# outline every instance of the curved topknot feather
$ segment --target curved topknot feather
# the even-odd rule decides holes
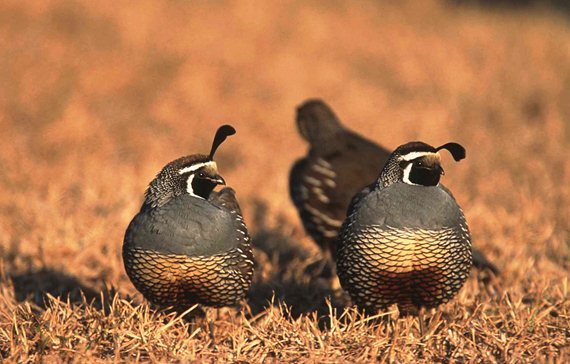
[[[215,135],[209,155],[209,159],[212,160],[215,153],[218,147],[225,141],[227,137],[235,134],[236,132],[235,128],[228,124],[219,127]]]
[[[457,143],[451,142],[443,145],[435,149],[438,151],[442,149],[445,149],[449,151],[452,155],[455,161],[459,161],[465,158],[466,156],[466,151],[464,147]]]

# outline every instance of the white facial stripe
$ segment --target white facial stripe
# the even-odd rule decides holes
[[[217,169],[216,162],[212,161],[208,161],[208,162],[201,163],[190,166],[182,169],[178,172],[180,175],[183,174],[190,172],[195,171],[203,167],[208,166],[212,166]]]
[[[406,154],[401,157],[402,160],[408,161],[421,157],[431,155],[437,155],[437,153],[431,152],[411,152]]]
[[[195,176],[195,174],[190,174],[187,181],[187,193],[192,196],[202,199],[203,199],[203,197],[196,195],[193,190],[192,186],[192,182]]]
[[[403,172],[403,176],[402,181],[407,184],[414,185],[419,185],[410,181],[409,177],[410,177],[411,170],[413,165],[412,163],[409,163],[405,168]]]

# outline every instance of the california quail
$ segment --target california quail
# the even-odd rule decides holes
[[[373,142],[345,128],[331,109],[321,100],[308,100],[297,109],[297,126],[300,134],[309,144],[310,148],[307,156],[297,161],[290,172],[290,194],[306,231],[327,255],[334,259],[338,231],[346,215],[347,207],[353,195],[375,179],[379,170],[385,163],[390,153]]]
[[[305,230],[330,258],[334,258],[338,231],[346,215],[347,209],[353,196],[378,177],[378,170],[382,168],[390,155],[388,150],[344,127],[329,106],[317,99],[305,101],[297,110],[296,122],[300,134],[309,144],[310,148],[307,156],[296,161],[290,173],[290,195],[298,211]],[[480,269],[488,269],[498,275],[498,269],[480,252],[474,249],[473,264]]]
[[[339,238],[337,269],[341,284],[349,293],[354,303],[359,307],[372,312],[397,304],[401,313],[414,313],[421,308],[434,308],[455,296],[468,277],[472,263],[471,238],[463,212],[448,189],[438,183],[443,172],[438,150],[447,149],[457,162],[465,157],[465,149],[457,143],[448,143],[436,148],[422,142],[410,142],[399,147],[391,154],[378,179],[355,196],[350,204],[348,215],[341,228]]]
[[[254,265],[250,239],[233,189],[225,188],[218,192],[213,191],[217,185],[225,185],[225,180],[218,174],[217,165],[212,159],[217,148],[229,135],[235,134],[235,129],[228,125],[218,128],[209,156],[196,154],[180,158],[168,163],[150,184],[140,211],[133,219],[127,229],[123,246],[123,259],[127,274],[136,288],[152,303],[162,307],[171,307],[180,312],[197,303],[216,307],[233,305],[246,295],[251,283]]]

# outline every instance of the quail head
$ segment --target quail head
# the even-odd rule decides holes
[[[348,291],[353,301],[359,307],[371,313],[397,303],[401,313],[416,313],[418,309],[435,307],[453,298],[467,280],[472,264],[471,238],[463,212],[449,190],[440,184],[440,179],[444,172],[438,151],[446,148],[457,162],[465,157],[465,149],[457,143],[448,143],[436,148],[422,142],[410,142],[397,148],[391,155],[376,181],[354,196],[339,235],[337,269],[342,287]]]
[[[153,304],[163,307],[171,307],[180,312],[195,304],[200,304],[217,307],[237,304],[246,294],[251,283],[254,265],[250,239],[233,189],[226,187],[217,192],[213,190],[217,185],[225,185],[224,179],[219,175],[216,163],[213,159],[216,149],[230,135],[235,134],[235,129],[227,124],[218,129],[209,155],[194,154],[177,159],[167,164],[150,184],[140,211],[133,219],[127,229],[123,245],[123,259],[127,274],[136,288]]]

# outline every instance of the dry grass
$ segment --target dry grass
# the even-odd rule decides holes
[[[513,362],[530,361],[561,362],[570,361],[570,307],[568,285],[570,261],[570,20],[547,9],[482,9],[435,1],[391,3],[366,1],[351,4],[326,1],[264,3],[218,2],[211,4],[181,1],[121,3],[61,1],[24,2],[8,0],[0,4],[0,242],[3,278],[0,283],[0,355],[7,361],[118,361],[122,360],[363,362],[389,360],[401,362]],[[293,125],[294,106],[315,95],[326,99],[349,125],[391,148],[415,138],[437,145],[454,139],[467,146],[468,158],[458,165],[447,161],[445,182],[463,205],[477,246],[501,267],[503,274],[486,289],[474,273],[456,299],[433,315],[428,335],[421,338],[414,318],[360,317],[327,282],[306,272],[305,267],[319,258],[315,247],[304,234],[287,193],[287,174],[292,162],[306,150]],[[220,149],[218,162],[227,181],[236,188],[251,231],[259,248],[256,281],[243,308],[206,312],[215,322],[213,335],[200,315],[191,323],[150,309],[124,274],[120,253],[124,229],[139,207],[146,184],[165,163],[184,154],[207,151],[216,125],[230,121],[239,133]]]

